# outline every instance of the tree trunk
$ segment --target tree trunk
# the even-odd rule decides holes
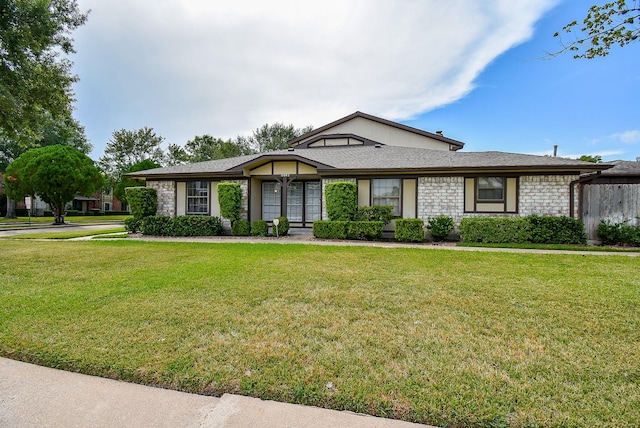
[[[60,204],[55,204],[51,203],[50,206],[52,210],[52,212],[54,216],[54,224],[64,224],[65,205],[64,203]]]
[[[15,219],[17,218],[16,211],[16,203],[13,199],[7,198],[7,211],[5,217],[7,219]]]

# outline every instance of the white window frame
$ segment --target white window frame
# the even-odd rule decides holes
[[[206,181],[188,181],[186,184],[186,215],[205,215],[209,214],[209,199],[210,191],[209,187],[210,183]]]
[[[402,178],[373,178],[371,181],[371,206],[393,206],[393,213],[394,217],[402,217]],[[397,186],[398,194],[394,196],[393,191]],[[394,200],[398,203],[387,203]],[[390,189],[392,193],[388,193]]]

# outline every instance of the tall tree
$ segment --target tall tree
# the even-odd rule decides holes
[[[81,152],[69,146],[55,145],[28,150],[8,166],[5,176],[5,187],[8,195],[12,200],[20,199],[30,195],[38,196],[49,205],[54,214],[56,224],[64,223],[65,206],[78,194],[85,196],[90,196],[104,184],[102,175],[91,159]]]
[[[126,206],[128,203],[125,190],[127,187],[144,186],[146,181],[142,179],[123,178],[116,184],[114,191],[114,196],[121,201]],[[123,174],[157,168],[161,167],[161,165],[148,159],[142,161],[135,164],[123,171]]]
[[[601,5],[594,5],[589,8],[586,16],[580,25],[576,20],[563,27],[562,31],[556,32],[553,36],[560,38],[562,33],[572,34],[574,29],[579,28],[581,34],[568,44],[564,44],[562,49],[549,55],[554,57],[562,53],[569,51],[574,53],[574,58],[583,58],[590,59],[607,56],[610,52],[611,48],[617,45],[621,47],[638,40],[640,33],[640,7],[637,0],[632,0],[632,5],[627,5],[626,0],[617,0]]]
[[[99,159],[99,165],[114,186],[120,179],[122,173],[133,165],[147,159],[159,164],[163,164],[164,158],[164,153],[161,147],[164,138],[156,134],[152,128],[145,127],[140,129],[131,131],[123,129],[112,132],[112,139],[108,142],[104,151],[104,155]]]
[[[272,125],[266,124],[254,131],[251,137],[248,138],[248,142],[253,150],[261,153],[271,151],[286,149],[288,148],[287,142],[292,139],[311,131],[314,127],[308,126],[301,129],[295,128],[293,124],[285,125],[281,123],[276,123]]]
[[[189,162],[199,162],[211,160],[227,158],[245,155],[251,153],[251,149],[244,141],[239,139],[235,141],[227,140],[227,141],[207,135],[197,136],[192,140],[188,141],[185,146],[185,150],[188,156]]]
[[[15,139],[20,134],[27,135],[36,132],[46,112],[54,118],[70,117],[73,96],[72,85],[78,78],[71,73],[72,62],[66,56],[74,52],[73,40],[70,36],[71,32],[86,22],[87,15],[80,12],[75,0],[1,0],[0,5],[0,127],[5,135]]]
[[[179,145],[175,144],[169,144],[167,150],[165,157],[165,163],[167,166],[171,166],[184,164],[189,162],[189,156],[183,147]]]

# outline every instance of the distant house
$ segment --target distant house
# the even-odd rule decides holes
[[[148,186],[157,189],[159,202],[158,213],[171,216],[193,214],[219,216],[216,184],[226,180],[241,184],[244,196],[243,216],[252,222],[259,219],[270,221],[281,215],[287,216],[293,227],[310,227],[314,220],[326,219],[324,188],[331,181],[350,181],[358,184],[358,205],[391,205],[397,217],[426,219],[441,214],[451,216],[458,224],[462,218],[475,216],[576,215],[579,202],[576,185],[582,174],[596,173],[612,166],[561,158],[500,152],[462,152],[463,143],[438,133],[432,133],[362,113],[356,112],[312,131],[289,142],[290,149],[205,162],[154,169],[128,174],[132,178],[145,178]]]

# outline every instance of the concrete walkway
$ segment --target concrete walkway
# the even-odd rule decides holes
[[[340,411],[261,400],[253,398],[227,394],[219,398],[190,394],[52,369],[7,359],[0,358],[0,427],[24,428],[29,427],[73,428],[78,427],[105,427],[230,428],[319,428],[323,427],[382,428],[397,428],[426,427],[421,425]]]

